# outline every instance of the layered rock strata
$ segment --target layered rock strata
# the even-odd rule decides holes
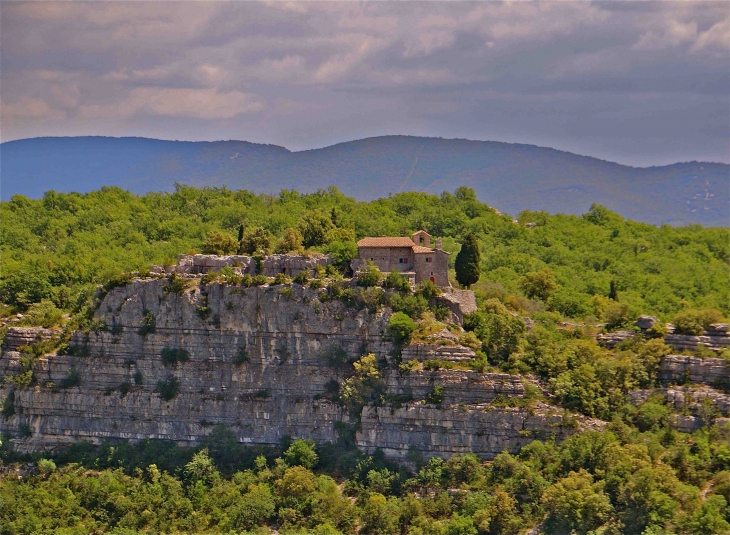
[[[348,307],[340,300],[319,301],[319,291],[294,284],[245,288],[218,284],[201,285],[199,279],[189,279],[185,290],[170,293],[167,279],[138,280],[108,292],[95,314],[95,324],[107,326],[95,332],[73,333],[69,354],[44,356],[34,365],[35,384],[26,387],[0,382],[0,398],[13,401],[0,423],[0,432],[31,436],[13,439],[17,448],[31,452],[81,440],[164,438],[189,446],[205,438],[215,423],[224,423],[243,443],[275,445],[286,436],[324,441],[337,440],[336,422],[361,422],[356,442],[367,452],[382,446],[391,457],[403,457],[413,445],[429,456],[472,451],[487,459],[504,450],[515,451],[534,437],[563,437],[579,428],[562,421],[561,411],[491,407],[498,394],[505,398],[523,397],[522,379],[504,374],[485,374],[469,370],[401,371],[385,364],[382,373],[384,407],[366,407],[361,414],[349,414],[343,406],[328,399],[354,370],[341,362],[373,352],[383,364],[395,350],[386,335],[390,309],[370,313],[367,308]],[[14,374],[14,351],[4,351],[0,360],[0,376]],[[436,388],[440,386],[440,405],[427,405],[424,401]],[[18,335],[5,345],[9,350]]]

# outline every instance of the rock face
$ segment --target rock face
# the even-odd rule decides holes
[[[500,394],[504,399],[524,396],[521,378],[504,374],[485,374],[469,370],[401,371],[385,364],[382,374],[386,406],[365,408],[361,415],[349,414],[342,405],[326,399],[353,370],[353,366],[333,364],[345,355],[351,362],[366,353],[374,353],[383,364],[394,350],[385,333],[391,310],[385,308],[373,313],[336,300],[318,301],[318,291],[295,284],[251,287],[200,284],[200,279],[189,279],[186,291],[166,293],[168,282],[164,279],[138,280],[110,291],[103,299],[94,318],[107,327],[95,332],[77,332],[71,337],[69,354],[44,356],[35,364],[33,386],[18,386],[0,381],[0,399],[13,405],[0,420],[0,432],[30,435],[13,439],[18,450],[33,451],[81,440],[164,438],[186,445],[194,444],[209,434],[214,423],[224,422],[242,443],[278,444],[285,435],[323,442],[337,440],[336,421],[362,420],[356,443],[367,452],[382,446],[391,457],[404,457],[413,444],[427,456],[472,451],[487,459],[504,450],[515,451],[534,437],[554,436],[559,439],[578,428],[563,423],[559,411],[497,408],[489,405]],[[7,336],[0,362],[0,376],[17,374],[13,348],[39,334],[31,331]],[[442,400],[438,407],[423,402],[440,385]]]
[[[718,358],[701,358],[692,356],[670,355],[662,359],[659,375],[660,380],[665,383],[701,383],[709,385],[725,387],[730,386],[730,369],[726,360]]]
[[[238,255],[223,256],[198,254],[194,255],[188,255],[180,254],[178,258],[177,265],[168,267],[158,266],[152,266],[150,271],[157,274],[175,272],[182,275],[201,274],[220,270],[225,267],[229,267],[239,274],[263,275],[273,277],[280,273],[293,277],[306,269],[311,274],[317,264],[323,267],[331,263],[330,255],[319,255],[281,254],[269,255],[262,260],[258,270],[256,260],[250,256]]]

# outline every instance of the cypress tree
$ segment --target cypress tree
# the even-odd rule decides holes
[[[475,234],[468,234],[465,238],[460,251],[455,260],[455,264],[456,278],[460,285],[468,288],[479,280],[480,274],[480,258],[479,245]]]

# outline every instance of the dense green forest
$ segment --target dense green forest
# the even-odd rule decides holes
[[[2,205],[2,316],[23,313],[22,323],[71,328],[87,326],[97,286],[123,283],[129,271],[146,271],[151,264],[170,264],[181,251],[315,251],[331,253],[342,272],[356,251],[355,240],[367,235],[407,235],[420,228],[442,238],[452,266],[462,243],[476,236],[480,252],[481,278],[475,285],[480,310],[465,319],[463,341],[479,350],[471,368],[530,374],[546,387],[527,389],[525,398],[495,400],[494,404],[527,408],[545,400],[573,413],[605,420],[605,431],[587,431],[558,444],[536,440],[516,455],[504,453],[487,463],[470,454],[426,461],[414,451],[405,466],[388,463],[380,452],[370,456],[355,449],[351,430],[343,429],[335,445],[285,441],[278,450],[243,447],[223,426],[217,426],[202,446],[185,450],[161,441],[97,446],[81,444],[45,455],[25,456],[13,451],[6,436],[0,449],[0,468],[21,461],[37,461],[37,468],[20,479],[12,471],[0,476],[0,535],[22,533],[171,533],[175,532],[268,533],[266,525],[285,533],[500,535],[523,533],[538,525],[547,533],[730,534],[730,430],[717,424],[718,415],[709,405],[701,415],[706,427],[689,435],[672,429],[675,408],[667,403],[657,376],[660,359],[673,351],[663,343],[661,328],[607,350],[592,337],[598,329],[631,328],[638,314],[654,314],[691,334],[730,315],[730,232],[719,228],[654,226],[633,222],[594,204],[582,217],[523,212],[514,220],[479,202],[468,187],[438,196],[409,192],[367,203],[347,198],[334,189],[307,195],[285,190],[277,196],[179,186],[175,193],[135,196],[114,187],[83,195],[48,192],[40,201],[17,196]],[[413,293],[389,275],[387,304],[396,310],[389,328],[396,341],[416,337],[438,323],[438,310],[428,308],[428,285]],[[343,403],[366,403],[378,389],[378,364],[364,357],[353,369],[337,399]],[[335,291],[341,275],[331,271],[315,282]],[[633,402],[629,393],[640,388],[654,391],[645,401]],[[519,316],[532,318],[530,330]],[[699,348],[700,357],[715,354]]]
[[[305,230],[313,222],[324,227],[322,237],[310,241],[316,250],[348,254],[347,242],[365,236],[408,235],[419,228],[441,238],[453,261],[462,239],[471,232],[478,237],[482,252],[482,278],[476,289],[506,301],[510,307],[529,313],[550,309],[571,317],[593,316],[600,321],[607,308],[600,298],[609,297],[612,284],[631,314],[656,314],[669,321],[683,308],[718,308],[727,316],[730,312],[729,273],[730,233],[724,228],[654,226],[630,221],[596,204],[582,216],[551,215],[541,212],[520,212],[517,223],[477,200],[473,190],[464,188],[437,196],[416,192],[403,193],[371,202],[358,202],[333,188],[313,194],[282,191],[277,197],[215,188],[198,189],[179,185],[174,193],[153,193],[137,196],[113,187],[86,194],[60,194],[49,190],[39,201],[17,196],[1,204],[2,230],[0,245],[3,266],[0,290],[2,303],[21,309],[47,299],[63,310],[78,308],[98,284],[103,284],[123,272],[148,269],[151,264],[172,263],[179,253],[200,249],[210,230],[221,230],[235,237],[241,225],[248,228],[260,227],[281,238],[289,228]],[[552,280],[547,292],[536,291],[525,279],[526,274],[541,273]],[[343,231],[324,233],[336,227]]]

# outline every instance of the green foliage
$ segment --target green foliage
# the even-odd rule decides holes
[[[379,270],[373,263],[369,263],[357,273],[357,285],[368,288],[369,287],[377,286],[383,278],[383,274]]]
[[[325,252],[329,253],[332,259],[332,265],[342,273],[346,272],[350,268],[350,264],[352,260],[358,257],[358,249],[356,243],[353,241],[343,241],[337,240],[330,243],[324,248]]]
[[[416,289],[416,294],[421,296],[427,301],[441,295],[442,290],[432,282],[429,280],[421,283],[420,282]]]
[[[164,287],[163,292],[166,294],[176,293],[180,293],[187,289],[188,281],[184,278],[179,275],[175,272],[174,272],[169,276],[167,285]]]
[[[371,202],[356,202],[331,189],[309,194],[289,192],[278,197],[225,189],[179,186],[175,192],[136,196],[115,187],[84,194],[53,193],[54,203],[22,198],[0,203],[4,232],[0,245],[4,268],[0,281],[0,300],[23,311],[33,304],[49,299],[59,310],[80,315],[99,283],[127,284],[134,275],[190,249],[200,249],[207,234],[214,230],[233,236],[246,221],[245,234],[259,227],[280,239],[306,215],[319,211],[318,217],[325,228],[334,208],[339,230],[354,228],[354,239],[369,235],[406,235],[415,227],[443,237],[445,249],[455,252],[468,233],[476,235],[481,253],[481,280],[502,286],[508,297],[522,298],[519,280],[527,274],[549,268],[560,287],[588,298],[608,295],[612,281],[621,302],[642,313],[661,316],[666,322],[679,312],[684,303],[695,309],[719,308],[726,317],[730,312],[729,269],[726,262],[730,255],[728,230],[719,228],[653,226],[624,219],[602,207],[593,206],[585,217],[530,213],[537,226],[528,230],[468,196],[449,194],[439,196],[409,192]],[[357,254],[356,244],[342,233],[339,259],[334,242],[327,246],[342,272]],[[333,236],[334,225],[324,239]]]
[[[469,233],[465,237],[455,261],[456,278],[459,284],[467,288],[479,281],[481,270],[481,259],[478,240],[473,233]]]
[[[79,372],[75,368],[71,368],[65,377],[60,381],[59,386],[62,389],[66,389],[79,386],[81,383],[81,377]]]
[[[170,376],[164,381],[160,380],[157,384],[157,390],[159,393],[160,398],[166,401],[169,401],[175,398],[179,392],[179,383],[178,379],[174,376]]]
[[[236,355],[233,362],[235,366],[239,366],[249,361],[247,350],[245,346],[240,346]]]
[[[297,227],[303,238],[303,245],[307,248],[321,246],[326,244],[328,234],[334,227],[330,215],[321,210],[315,210],[303,214],[298,223]]]
[[[351,409],[352,414],[357,414],[359,408],[368,403],[376,392],[380,389],[380,373],[377,366],[376,358],[374,354],[368,354],[353,363],[354,375],[345,380],[340,387],[340,400]]]
[[[301,466],[308,469],[314,468],[318,461],[318,456],[315,450],[315,445],[313,440],[295,440],[284,453],[283,457],[286,463],[290,466]]]
[[[412,333],[416,330],[417,326],[410,317],[402,312],[396,312],[390,318],[387,329],[389,334],[393,337],[394,342],[398,345],[406,345],[409,341]]]
[[[442,385],[435,385],[432,391],[428,393],[425,399],[425,403],[436,405],[440,407],[443,403],[444,399],[444,389]]]
[[[176,348],[166,347],[162,349],[161,354],[162,361],[165,366],[176,366],[178,363],[187,362],[191,356],[187,350],[180,348]]]
[[[393,269],[385,278],[383,282],[383,287],[396,290],[403,293],[410,293],[411,289],[410,284],[407,278],[401,275],[399,271]]]
[[[680,312],[675,316],[673,322],[675,326],[675,330],[678,334],[697,335],[701,335],[711,324],[723,321],[723,313],[716,309],[699,310],[693,309],[688,309]]]
[[[4,418],[9,418],[15,414],[15,390],[10,390],[3,400],[2,404],[2,408],[0,412]]]
[[[144,381],[144,379],[143,374],[141,370],[136,370],[134,374],[133,378],[135,385],[142,385]]]
[[[156,324],[156,319],[153,313],[146,309],[143,312],[143,316],[140,322],[140,327],[138,330],[138,334],[142,337],[155,332]]]
[[[273,246],[275,237],[270,231],[261,227],[245,228],[239,247],[239,254],[245,254],[252,255],[256,254],[261,255],[266,255],[270,254]]]
[[[287,253],[297,253],[303,251],[303,236],[297,229],[291,228],[287,228],[284,233],[284,236],[277,241],[274,252],[278,254]]]
[[[541,270],[528,272],[520,281],[520,286],[528,298],[535,298],[547,301],[553,294],[557,290],[558,286],[553,273],[550,269],[546,268]]]
[[[239,245],[235,238],[227,234],[225,234],[217,230],[211,230],[201,245],[203,254],[224,256],[236,254]]]

